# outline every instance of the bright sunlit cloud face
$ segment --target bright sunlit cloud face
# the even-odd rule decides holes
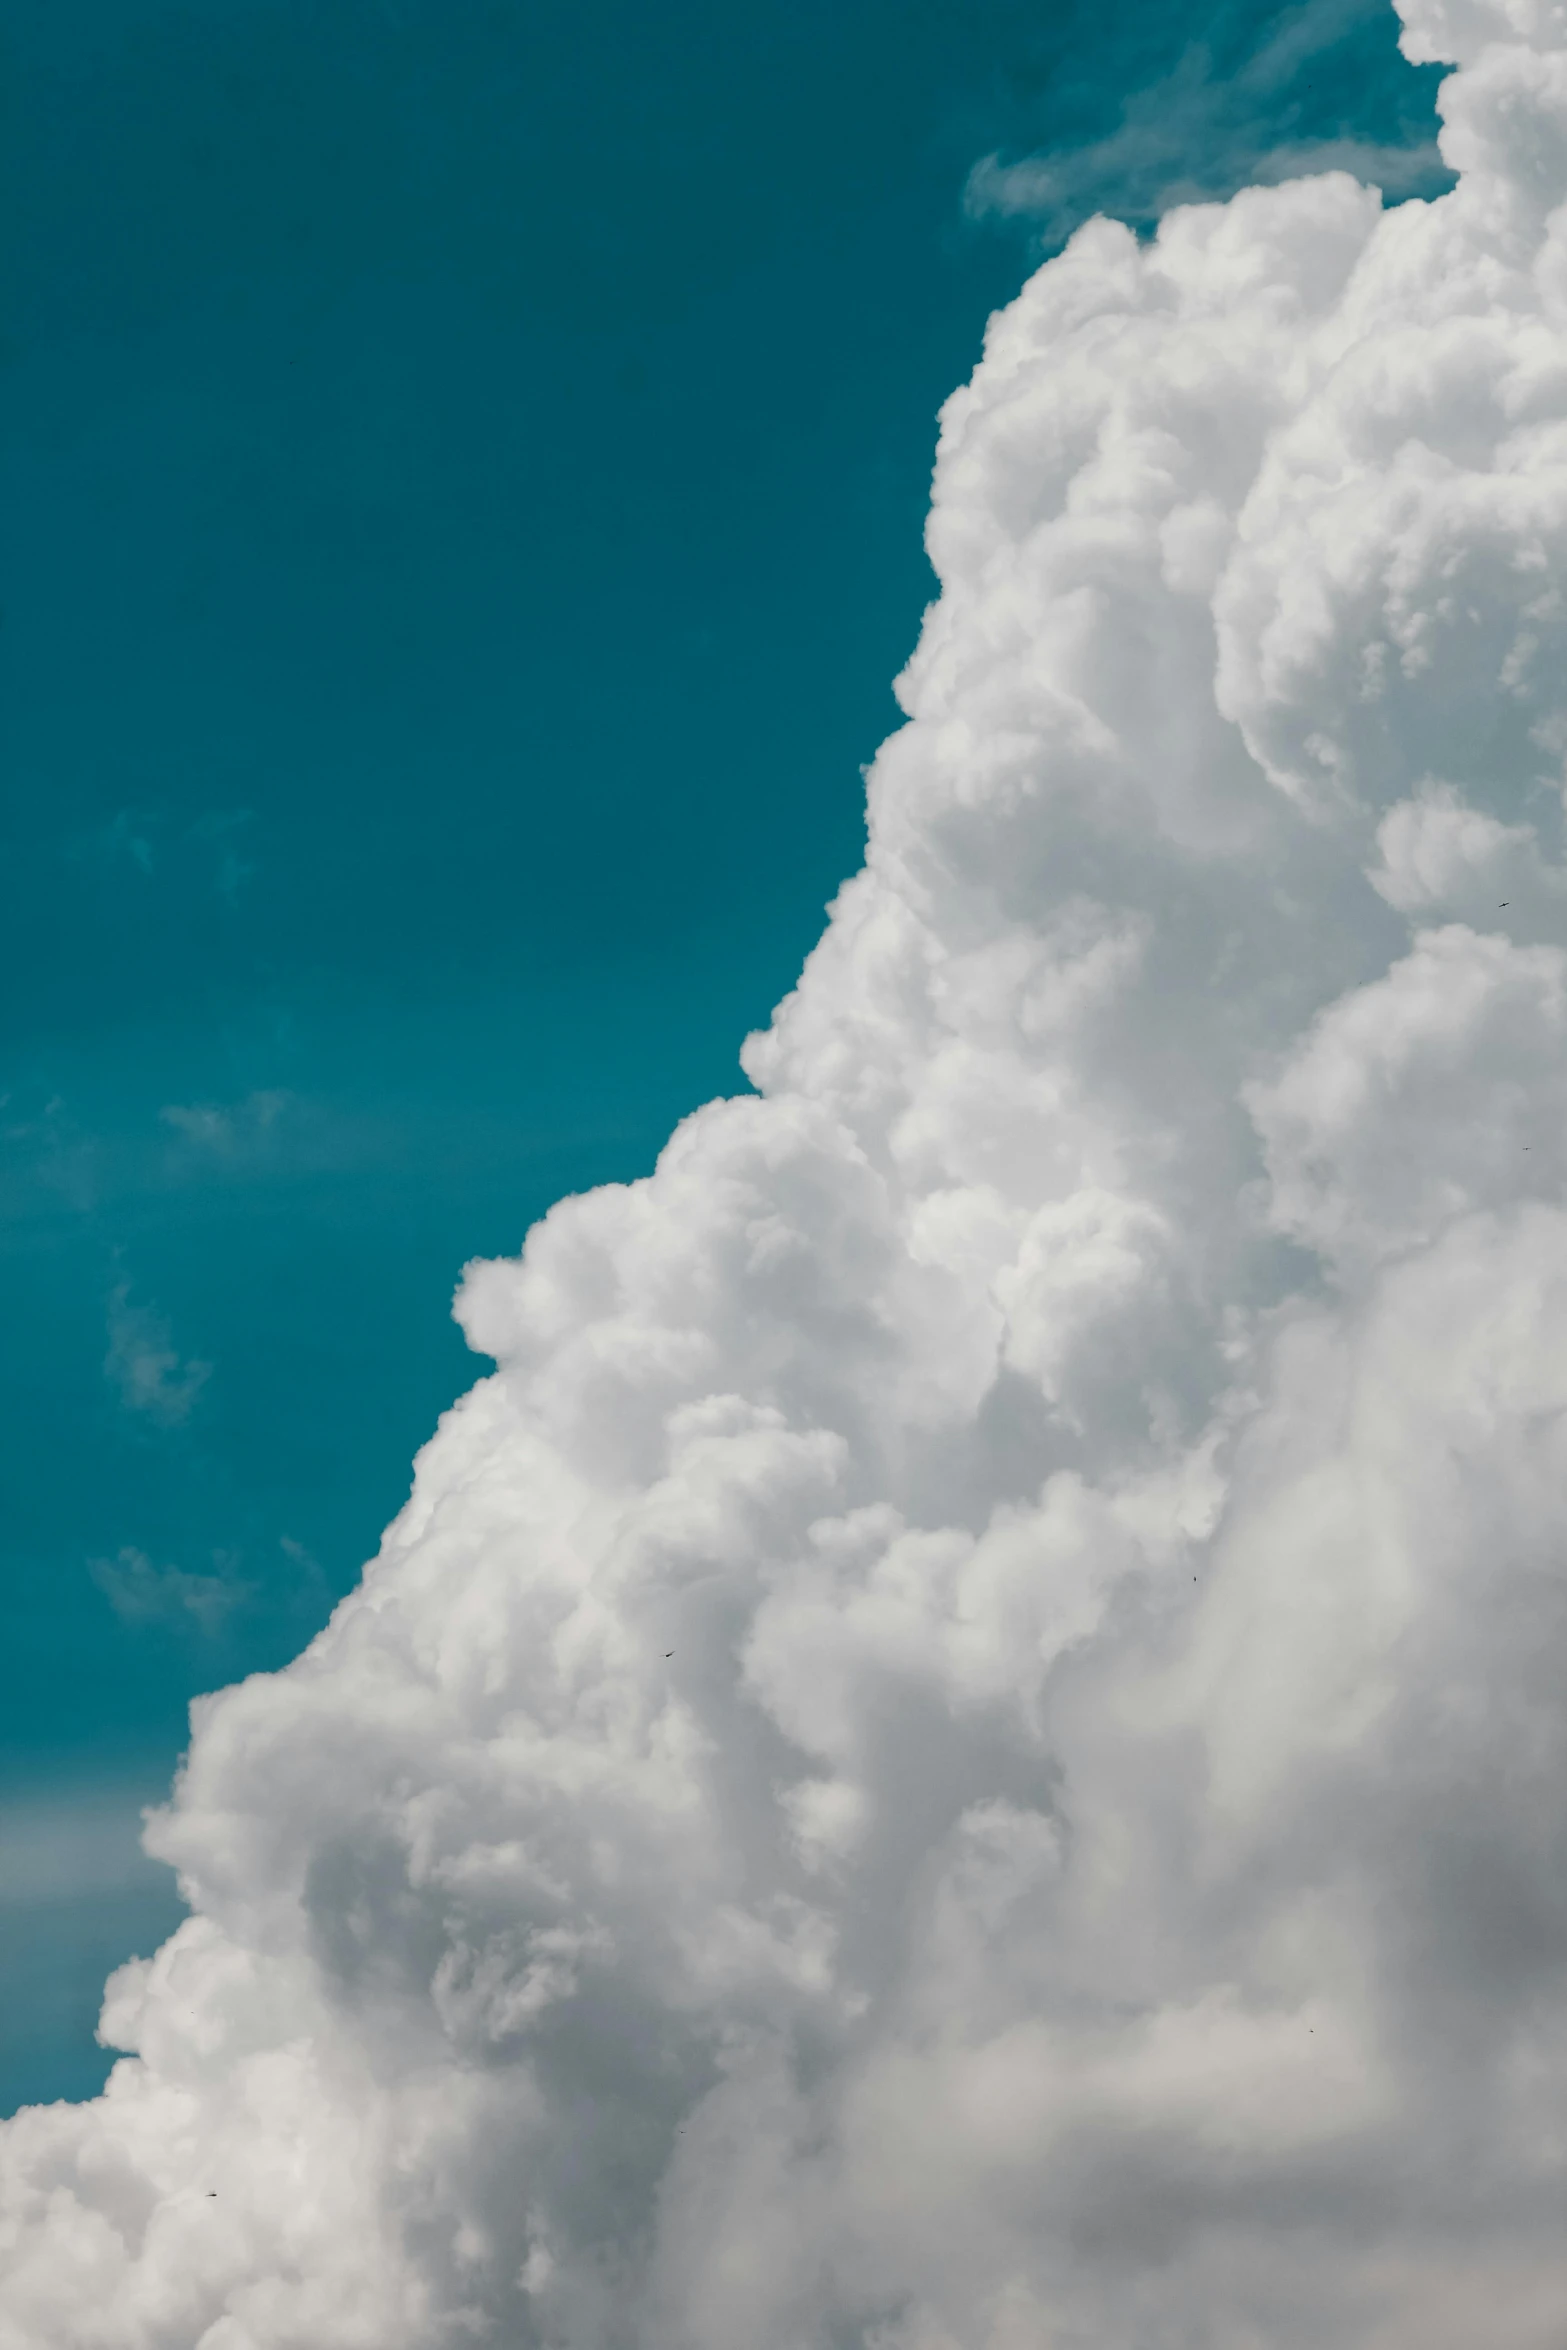
[[[982,367],[946,408],[929,538],[943,587],[901,688],[908,719],[870,774],[871,851],[795,992],[747,1055],[761,1098],[710,1105],[679,1129],[649,1182],[563,1202],[513,1261],[471,1267],[458,1313],[496,1369],[445,1420],[363,1586],[296,1666],[202,1703],[182,1787],[149,1842],[181,1871],[191,1922],[109,1986],[103,2033],[128,2055],[97,2105],[30,2110],[5,2129],[8,2345],[333,2350],[493,2339],[560,2350],[1023,2350],[1023,2345],[1556,2350],[1567,2330],[1567,1715],[1567,1223],[1561,1091],[1567,279],[1567,28],[1546,10],[1411,5],[1410,50],[1464,63],[1443,94],[1454,194],[1395,212],[1339,173],[1172,215],[1152,244],[1096,221],[994,322]],[[119,1562],[132,1600],[158,1569]]]

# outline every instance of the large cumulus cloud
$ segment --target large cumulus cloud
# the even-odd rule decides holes
[[[1529,0],[1407,0],[1409,53],[1459,62],[1443,90],[1453,194],[1393,211],[1337,174],[1174,213],[1151,244],[1095,221],[994,321],[977,375],[946,408],[929,533],[942,588],[900,689],[908,718],[870,774],[871,848],[794,993],[746,1054],[758,1096],[708,1106],[680,1128],[648,1182],[562,1203],[511,1262],[470,1267],[458,1311],[496,1370],[445,1418],[362,1586],[295,1666],[207,1700],[153,1848],[178,1868],[193,1915],[163,1950],[110,1983],[103,2033],[125,2056],[96,2103],[26,2111],[3,2131],[5,2350],[1045,2350],[1557,2350],[1567,2335],[1567,988],[1562,822],[1567,711],[1567,17]]]

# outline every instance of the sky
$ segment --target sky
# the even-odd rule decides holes
[[[1147,222],[1172,191],[1227,190],[1296,152],[1378,154],[1390,193],[1443,184],[1432,150],[1434,70],[1404,64],[1387,11],[1043,7],[998,0],[790,7],[346,4],[3,4],[5,285],[0,710],[3,789],[5,1474],[0,2106],[96,2089],[110,2061],[92,2036],[105,1971],[173,1927],[173,1886],[137,1849],[140,1807],[167,1787],[193,1694],[286,1660],[324,1621],[406,1494],[411,1456],[474,1370],[447,1308],[464,1261],[511,1250],[558,1195],[645,1172],[679,1115],[740,1085],[738,1043],[792,983],[832,892],[863,854],[863,767],[897,716],[889,691],[934,585],[920,542],[939,402],[972,364],[987,315],[1096,203]]]
[[[200,87],[218,135],[176,149],[121,79],[100,89],[32,29],[39,90],[76,96],[70,136],[23,95],[13,119],[108,168],[98,233],[23,282],[111,403],[33,385],[33,440],[95,450],[154,410],[169,434],[126,488],[149,581],[166,576],[185,481],[216,487],[218,448],[258,503],[245,529],[231,497],[187,500],[213,550],[173,603],[116,576],[113,474],[70,576],[74,695],[121,787],[17,836],[14,934],[31,941],[33,1094],[17,1093],[18,1236],[46,1341],[14,1412],[31,1517],[5,1826],[13,2009],[43,2084],[0,2122],[0,2350],[1558,2350],[1567,2336],[1567,16],[1558,0],[1401,0],[1397,21],[1311,12],[1144,37],[1109,16],[701,23],[666,58],[719,76],[677,139],[636,28],[608,73],[602,25],[508,79],[505,18],[386,10],[193,82],[198,41],[125,34],[147,88]],[[322,374],[322,463],[302,430],[274,475],[238,388],[199,432],[205,343],[177,304],[133,311],[129,257],[195,275],[209,229],[228,255],[298,235],[334,193],[370,237],[406,335],[375,343],[363,245],[313,246],[329,343],[350,317],[378,358]],[[534,280],[470,264],[479,225],[524,207],[480,132],[526,83],[540,221],[583,244]],[[458,302],[535,288],[509,313],[517,384],[508,451],[473,394],[431,434],[378,387],[499,382]],[[275,126],[373,122],[398,168],[353,212],[338,151]],[[270,334],[220,279],[206,312],[288,408],[280,305]],[[134,716],[154,677],[209,714],[182,798],[171,717],[155,763]],[[66,298],[167,365],[163,403],[139,409]],[[495,715],[524,679],[504,789],[446,705]],[[210,722],[249,676],[248,781]],[[399,572],[395,523],[429,492],[431,547]],[[647,352],[643,390],[615,384],[613,330]],[[359,88],[413,92],[407,117],[346,104]],[[684,251],[677,295],[646,296],[664,254]],[[201,204],[144,160],[211,175]],[[15,703],[50,672],[18,643]]]

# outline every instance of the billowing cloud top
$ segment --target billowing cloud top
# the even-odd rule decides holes
[[[1338,175],[1173,214],[1151,245],[1097,220],[995,320],[978,374],[945,411],[929,540],[942,583],[870,783],[871,847],[797,989],[747,1055],[761,1097],[711,1104],[680,1128],[649,1181],[562,1203],[513,1262],[471,1267],[458,1311],[496,1368],[445,1420],[364,1584],[295,1666],[204,1702],[176,1799],[151,1830],[194,1912],[166,1948],[110,1983],[103,2032],[127,2053],[98,2102],[26,2111],[3,2131],[6,2350],[1271,2350],[1561,2350],[1567,2319],[1567,881],[1561,854],[1567,715],[1567,14],[1526,0],[1409,0],[1409,54],[1461,62],[1442,93],[1454,194],[1394,211]]]

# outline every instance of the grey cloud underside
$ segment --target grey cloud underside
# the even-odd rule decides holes
[[[946,407],[929,534],[943,589],[900,690],[909,717],[870,775],[871,849],[794,994],[746,1056],[762,1097],[709,1105],[679,1129],[649,1181],[562,1203],[513,1262],[471,1267],[458,1310],[496,1369],[444,1421],[363,1585],[296,1665],[202,1704],[181,1785],[150,1840],[179,1869],[194,1914],[167,1947],[110,1983],[104,2035],[128,2054],[97,2103],[28,2111],[3,2131],[7,2350],[1043,2350],[1558,2350],[1567,2332],[1567,982],[1562,825],[1567,722],[1567,30],[1561,8],[1408,5],[1406,45],[1462,64],[1443,90],[1452,195],[1389,212],[1345,175],[1295,182],[1171,216],[1152,245],[1092,222],[993,324],[978,374]]]

